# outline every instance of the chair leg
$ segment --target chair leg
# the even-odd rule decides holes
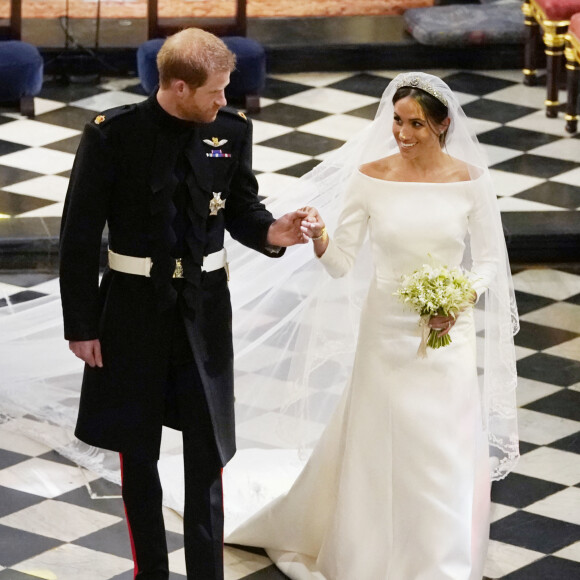
[[[566,131],[574,134],[577,130],[578,117],[579,119],[577,104],[578,106],[578,98],[580,75],[580,63],[576,60],[573,48],[568,45],[565,50],[567,75],[567,101],[565,117],[566,125]]]
[[[249,94],[245,96],[245,107],[248,113],[252,114],[253,113],[259,113],[261,109],[260,100],[260,96],[257,94]]]
[[[557,117],[559,105],[558,95],[560,70],[562,69],[563,62],[564,48],[559,38],[554,39],[553,37],[544,34],[544,42],[546,46],[545,50],[547,65],[547,73],[546,77],[547,93],[545,102],[546,110],[546,116],[552,118]]]
[[[34,118],[35,114],[34,97],[21,97],[19,103],[20,107],[20,114],[26,116],[30,118]]]
[[[540,27],[534,17],[526,15],[525,21],[526,27],[526,36],[524,54],[524,84],[528,86],[532,86],[536,84],[537,80],[537,70],[538,56],[541,42]]]

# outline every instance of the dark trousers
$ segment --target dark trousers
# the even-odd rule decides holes
[[[223,580],[223,504],[221,466],[217,452],[207,406],[195,362],[171,366],[166,395],[166,405],[174,412],[183,414],[183,409],[197,409],[194,417],[180,417],[182,425],[185,485],[184,530],[184,542],[187,576],[188,580]],[[162,491],[156,461],[141,452],[121,453],[122,491],[135,565],[135,579],[140,580],[165,580],[169,579],[167,549],[162,509]]]

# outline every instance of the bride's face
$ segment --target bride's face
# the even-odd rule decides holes
[[[445,129],[445,125],[435,125],[429,122],[422,108],[413,97],[407,96],[397,101],[394,105],[393,133],[400,151],[404,158],[409,159],[441,150],[439,139],[439,133]]]

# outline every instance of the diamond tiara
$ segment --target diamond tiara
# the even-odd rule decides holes
[[[400,79],[397,83],[396,88],[398,89],[402,87],[409,87],[413,88],[420,89],[430,94],[438,100],[447,107],[448,105],[447,99],[438,91],[432,87],[429,83],[423,80],[419,77],[413,76],[407,76]]]

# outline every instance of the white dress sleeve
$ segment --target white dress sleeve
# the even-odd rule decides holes
[[[496,275],[499,261],[499,255],[500,247],[499,242],[496,238],[496,231],[495,222],[498,218],[496,208],[492,206],[488,196],[479,191],[479,187],[474,187],[474,202],[468,218],[470,237],[472,264],[470,277],[472,281],[473,287],[477,294],[478,299],[487,288]]]
[[[338,219],[335,232],[329,236],[329,242],[325,252],[319,259],[330,275],[335,278],[341,277],[348,273],[353,266],[357,254],[365,238],[367,230],[369,217],[366,201],[365,190],[367,186],[360,177],[357,172],[351,179],[348,187],[344,195],[344,204]]]

